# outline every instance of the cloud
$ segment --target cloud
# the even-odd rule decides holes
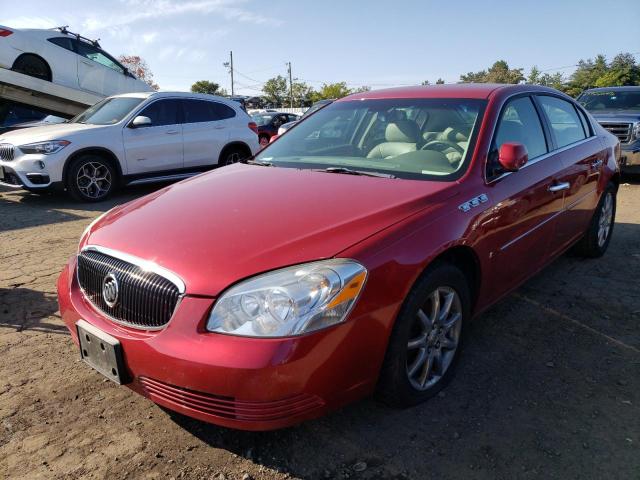
[[[150,32],[143,34],[142,35],[142,39],[143,43],[148,45],[149,44],[153,43],[156,39],[158,35],[158,32],[153,31],[155,32]]]
[[[57,21],[49,17],[30,17],[22,16],[3,20],[2,19],[2,24],[10,27],[17,28],[49,29],[61,26],[59,20]]]

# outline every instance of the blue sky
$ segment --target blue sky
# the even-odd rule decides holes
[[[637,0],[618,0],[614,5],[601,0],[563,1],[539,0],[535,2],[501,1],[443,1],[439,2],[412,0],[379,1],[333,0],[84,0],[3,2],[0,12],[0,24],[16,27],[48,28],[63,25],[88,37],[101,39],[102,46],[112,54],[139,54],[147,60],[161,89],[186,90],[195,80],[213,80],[229,90],[229,76],[223,64],[233,49],[236,72],[236,93],[258,94],[264,80],[279,74],[286,75],[286,62],[291,61],[294,76],[318,88],[324,82],[347,81],[350,86],[368,85],[374,88],[419,83],[428,78],[432,83],[440,76],[448,82],[457,82],[460,74],[485,68],[498,59],[504,59],[513,67],[523,67],[527,73],[532,65],[569,74],[577,60],[603,53],[610,57],[621,51],[640,53],[640,6]]]

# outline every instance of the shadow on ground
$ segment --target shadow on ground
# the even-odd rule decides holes
[[[15,287],[13,288],[0,288],[0,327],[9,327],[19,331],[28,330],[51,333],[66,333],[67,331],[62,322],[51,322],[51,317],[59,311],[56,296],[27,288]]]

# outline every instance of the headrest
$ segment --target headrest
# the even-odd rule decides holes
[[[385,131],[385,138],[387,142],[417,143],[419,132],[417,124],[412,121],[405,120],[403,121],[397,121],[388,124]]]

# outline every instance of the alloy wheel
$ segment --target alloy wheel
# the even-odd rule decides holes
[[[610,233],[613,217],[613,196],[611,192],[607,192],[602,205],[599,220],[598,237],[598,245],[601,249],[605,244]]]
[[[79,167],[76,179],[76,184],[81,194],[90,199],[98,199],[104,197],[110,192],[112,185],[112,178],[111,173],[106,165],[98,162],[88,162]]]
[[[429,296],[426,302],[418,311],[414,320],[407,346],[407,359],[406,368],[408,379],[415,390],[423,391],[428,389],[434,385],[442,378],[453,361],[459,344],[462,327],[462,303],[457,291],[444,285],[435,289]]]

